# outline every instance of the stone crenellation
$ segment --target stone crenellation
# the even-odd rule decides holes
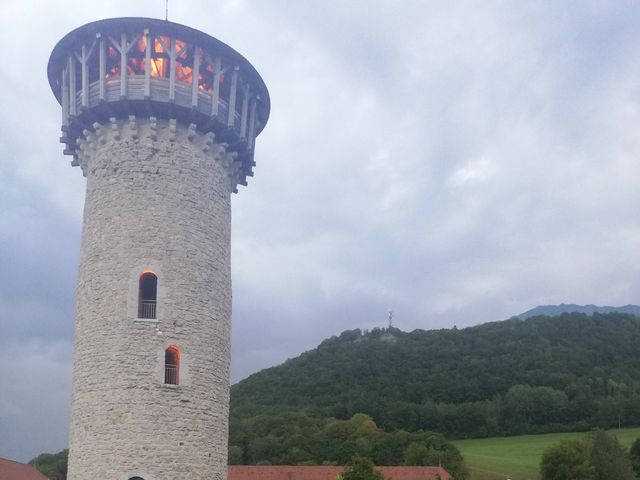
[[[80,166],[85,177],[88,160],[96,151],[99,146],[105,145],[108,140],[130,142],[139,142],[144,145],[162,141],[174,142],[184,139],[198,146],[203,152],[208,153],[221,162],[226,170],[233,193],[237,190],[237,185],[243,182],[242,163],[238,158],[238,152],[227,151],[228,143],[223,142],[215,143],[215,133],[198,134],[196,125],[192,123],[185,127],[180,126],[175,119],[161,120],[155,117],[141,118],[131,115],[125,120],[120,120],[114,117],[109,117],[109,125],[103,125],[97,122],[92,125],[93,130],[85,129],[82,134],[77,140],[77,158],[72,162],[72,166]]]
[[[126,480],[135,477],[151,480],[182,478],[193,480],[226,479],[231,309],[230,240],[230,196],[235,186],[235,155],[211,133],[203,134],[192,125],[183,125],[173,120],[131,117],[124,119],[112,118],[85,131],[79,142],[79,163],[87,180],[81,255],[77,289],[76,334],[68,480]],[[138,277],[147,268],[158,276],[157,315],[155,319],[137,319]],[[173,344],[181,350],[179,385],[164,385],[164,351]]]

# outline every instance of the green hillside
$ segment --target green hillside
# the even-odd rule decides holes
[[[331,419],[347,420],[357,413],[369,414],[378,429],[388,432],[437,431],[451,438],[472,438],[568,431],[584,431],[594,427],[640,426],[640,318],[616,313],[588,315],[574,313],[553,317],[536,317],[524,321],[515,319],[462,329],[403,332],[396,329],[377,329],[367,333],[355,329],[326,340],[316,348],[280,365],[257,373],[232,387],[230,444],[237,449],[240,461],[251,464],[259,459],[250,453],[270,434],[272,443],[277,443],[280,459],[290,459],[282,450],[292,434],[311,436],[323,429]],[[280,431],[276,436],[263,427],[277,419]],[[298,457],[313,461],[320,461],[303,448]]]
[[[543,451],[550,445],[566,439],[576,439],[584,437],[586,433],[556,433],[552,434],[530,435],[481,439],[472,439],[455,441],[454,443],[462,453],[466,464],[470,471],[470,480],[504,480],[508,478],[512,480],[537,480],[539,476],[539,467]],[[627,448],[640,436],[640,428],[611,430],[612,434],[616,436],[622,445]]]

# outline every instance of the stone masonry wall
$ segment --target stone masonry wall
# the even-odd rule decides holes
[[[85,139],[79,142],[79,162],[87,181],[81,256],[77,292],[75,355],[70,440],[69,480],[126,480],[137,475],[145,480],[224,480],[226,476],[228,421],[231,297],[230,258],[230,194],[235,186],[235,154],[226,152],[224,144],[217,144],[212,134],[203,135],[191,127],[152,118],[138,119],[131,117],[127,120],[112,119],[107,125],[94,125],[96,132],[85,131]],[[138,277],[147,268],[158,275],[157,321],[137,319]],[[181,351],[180,385],[164,385],[164,349],[175,344]]]

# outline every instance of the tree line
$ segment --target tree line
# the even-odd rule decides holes
[[[354,465],[388,465],[443,466],[457,480],[464,480],[469,476],[461,454],[455,446],[438,433],[421,431],[411,433],[404,431],[388,433],[378,428],[368,415],[358,413],[348,420],[336,420],[307,417],[303,414],[283,414],[282,416],[254,417],[243,422],[248,430],[258,435],[251,438],[240,436],[231,437],[228,455],[228,464],[289,465]],[[68,449],[56,454],[42,454],[29,462],[51,480],[66,480]]]
[[[229,453],[229,464],[286,465],[348,465],[354,457],[369,459],[376,465],[443,466],[457,480],[464,480],[468,476],[460,450],[438,433],[425,431],[408,432],[401,430],[386,432],[378,427],[369,415],[357,413],[348,420],[330,419],[296,412],[265,416],[256,416],[245,419],[232,418]]]

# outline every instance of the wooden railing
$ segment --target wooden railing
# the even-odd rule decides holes
[[[88,103],[88,108],[97,107],[102,101],[113,102],[121,100],[120,93],[120,78],[114,78],[106,82],[105,95],[104,100],[100,98],[100,87],[99,82],[94,82],[89,86]],[[150,100],[169,104],[169,83],[167,79],[154,77],[151,81],[151,93]],[[127,81],[128,94],[127,100],[145,100],[144,91],[144,76],[128,76]],[[192,93],[190,85],[176,82],[175,89],[175,99],[172,103],[178,106],[192,108]],[[212,109],[212,96],[199,90],[194,108],[201,113],[209,115]],[[222,98],[218,98],[218,118],[227,120],[229,108],[228,102]],[[233,128],[240,136],[242,120],[241,116],[242,112],[235,110],[233,117]],[[83,93],[80,89],[76,94],[76,111],[82,111],[82,99]]]

